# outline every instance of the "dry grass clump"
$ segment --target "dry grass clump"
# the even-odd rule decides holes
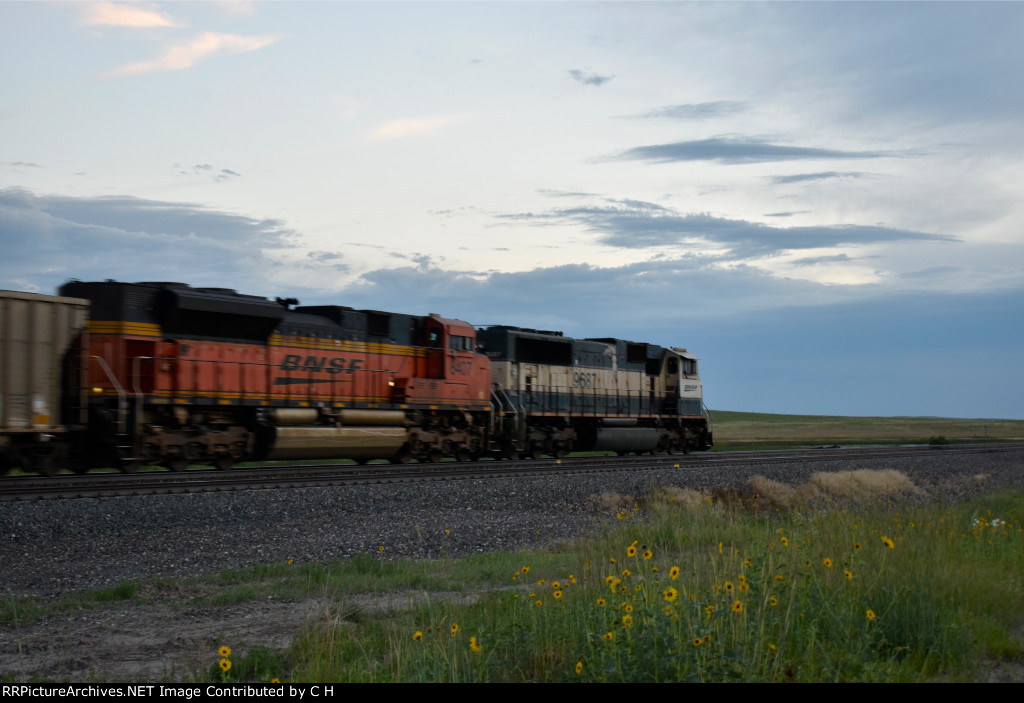
[[[796,487],[787,485],[762,476],[754,476],[748,480],[748,486],[762,499],[770,502],[781,507],[790,507],[801,500]]]
[[[834,496],[858,499],[872,498],[918,492],[919,490],[905,474],[894,470],[858,470],[842,472],[819,472],[812,475],[809,483]]]
[[[663,486],[649,491],[645,501],[647,509],[655,512],[666,510],[677,511],[681,508],[690,513],[704,505],[705,498],[704,494],[696,490],[671,486]]]
[[[892,470],[858,470],[841,472],[820,472],[813,474],[807,483],[792,486],[761,476],[755,476],[748,480],[748,485],[764,500],[782,507],[790,507],[802,503],[810,502],[823,496],[841,497],[861,501],[887,496],[921,492],[905,474]]]

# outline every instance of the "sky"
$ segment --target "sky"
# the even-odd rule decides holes
[[[0,3],[0,288],[50,293],[68,279],[182,282],[329,304],[557,330],[574,337],[614,337],[686,348],[700,357],[706,404],[713,409],[783,413],[1024,418],[1024,47],[1024,3],[690,2],[53,2]]]

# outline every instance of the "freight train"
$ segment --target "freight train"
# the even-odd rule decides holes
[[[72,282],[62,286],[57,297],[0,290],[0,475],[15,467],[50,475],[66,467],[81,473],[100,466],[132,472],[144,465],[161,465],[177,471],[201,464],[227,469],[240,461],[291,459],[386,459],[396,463],[553,456],[560,458],[572,451],[686,452],[711,448],[712,436],[703,402],[697,357],[684,350],[611,338],[571,339],[558,332],[498,325],[478,330],[466,322],[434,314],[419,316],[331,305],[301,306],[293,299],[269,299],[220,288],[199,288],[172,282]]]

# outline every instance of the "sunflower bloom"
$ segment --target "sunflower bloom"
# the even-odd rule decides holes
[[[892,539],[888,538],[887,536],[883,536],[882,541],[885,546],[890,549],[894,549],[895,545]]]
[[[470,649],[475,653],[481,652],[481,647],[476,637],[474,636],[470,638]]]
[[[677,580],[680,574],[680,568],[677,566],[672,566],[669,573],[672,580]]]
[[[724,585],[724,589],[729,592],[732,592],[734,588],[734,584],[730,581],[726,581]]]
[[[218,654],[220,657],[225,659],[230,657],[231,653],[230,647],[226,646],[221,646],[218,650]]]
[[[739,613],[743,611],[743,605],[741,601],[735,600],[730,610],[734,613]]]
[[[556,599],[560,599],[562,596],[562,592],[561,590],[557,590],[553,592],[553,597]]]
[[[614,640],[614,633],[612,632],[608,632],[603,635],[603,639],[608,642],[610,642]]]
[[[635,546],[631,546],[627,548],[627,556],[630,557],[634,557],[636,554],[636,548]]]
[[[650,560],[653,556],[653,552],[650,550],[645,550],[643,553],[643,559],[646,560]]]
[[[632,615],[626,615],[622,617],[622,623],[625,628],[631,628],[633,624],[634,620]]]
[[[833,564],[832,560],[829,558],[825,558],[823,561],[823,565],[827,568],[832,568]]]
[[[782,546],[787,547],[788,547],[788,540],[784,535],[780,540]]]
[[[537,599],[534,604],[537,607],[542,607],[543,603],[542,600],[538,599]]]
[[[876,617],[876,615],[874,611],[870,609],[869,608],[866,612],[866,617],[869,622],[874,620]]]
[[[457,623],[452,623],[450,630],[453,637],[457,635],[459,631],[460,627]]]
[[[769,599],[769,605],[773,607],[777,607],[779,602],[777,597],[773,596]]]
[[[695,637],[692,643],[694,647],[700,647],[703,642],[702,638],[698,637]]]
[[[606,600],[602,598],[598,598],[596,601],[597,606],[602,607],[606,604]]]
[[[664,600],[670,603],[675,601],[678,597],[678,592],[676,588],[670,587],[663,592]]]
[[[851,571],[847,569],[848,570],[844,570],[844,577],[848,580],[852,580],[853,576],[852,572]]]
[[[859,551],[862,549],[862,545],[859,543],[855,543],[853,547],[854,551]]]
[[[414,642],[418,642],[422,640],[423,638],[423,632],[421,631],[416,631],[413,636],[412,638]]]
[[[584,666],[582,661],[578,661],[575,667],[575,671],[577,675],[581,675]]]
[[[224,672],[230,671],[232,664],[230,660],[226,658],[222,658],[219,663],[219,668]]]

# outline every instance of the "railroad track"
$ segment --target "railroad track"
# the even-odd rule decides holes
[[[747,451],[683,455],[655,455],[612,457],[568,457],[561,460],[550,459],[515,461],[446,462],[434,464],[393,465],[389,463],[242,467],[229,471],[195,469],[182,472],[107,473],[50,477],[9,477],[0,481],[0,501],[110,497],[227,491],[357,485],[442,480],[466,480],[550,474],[556,472],[579,473],[588,472],[671,469],[683,471],[696,468],[803,462],[831,459],[846,461],[853,459],[957,454],[1014,451],[1024,448],[1024,444],[1010,444],[874,447],[824,447],[800,450]]]

